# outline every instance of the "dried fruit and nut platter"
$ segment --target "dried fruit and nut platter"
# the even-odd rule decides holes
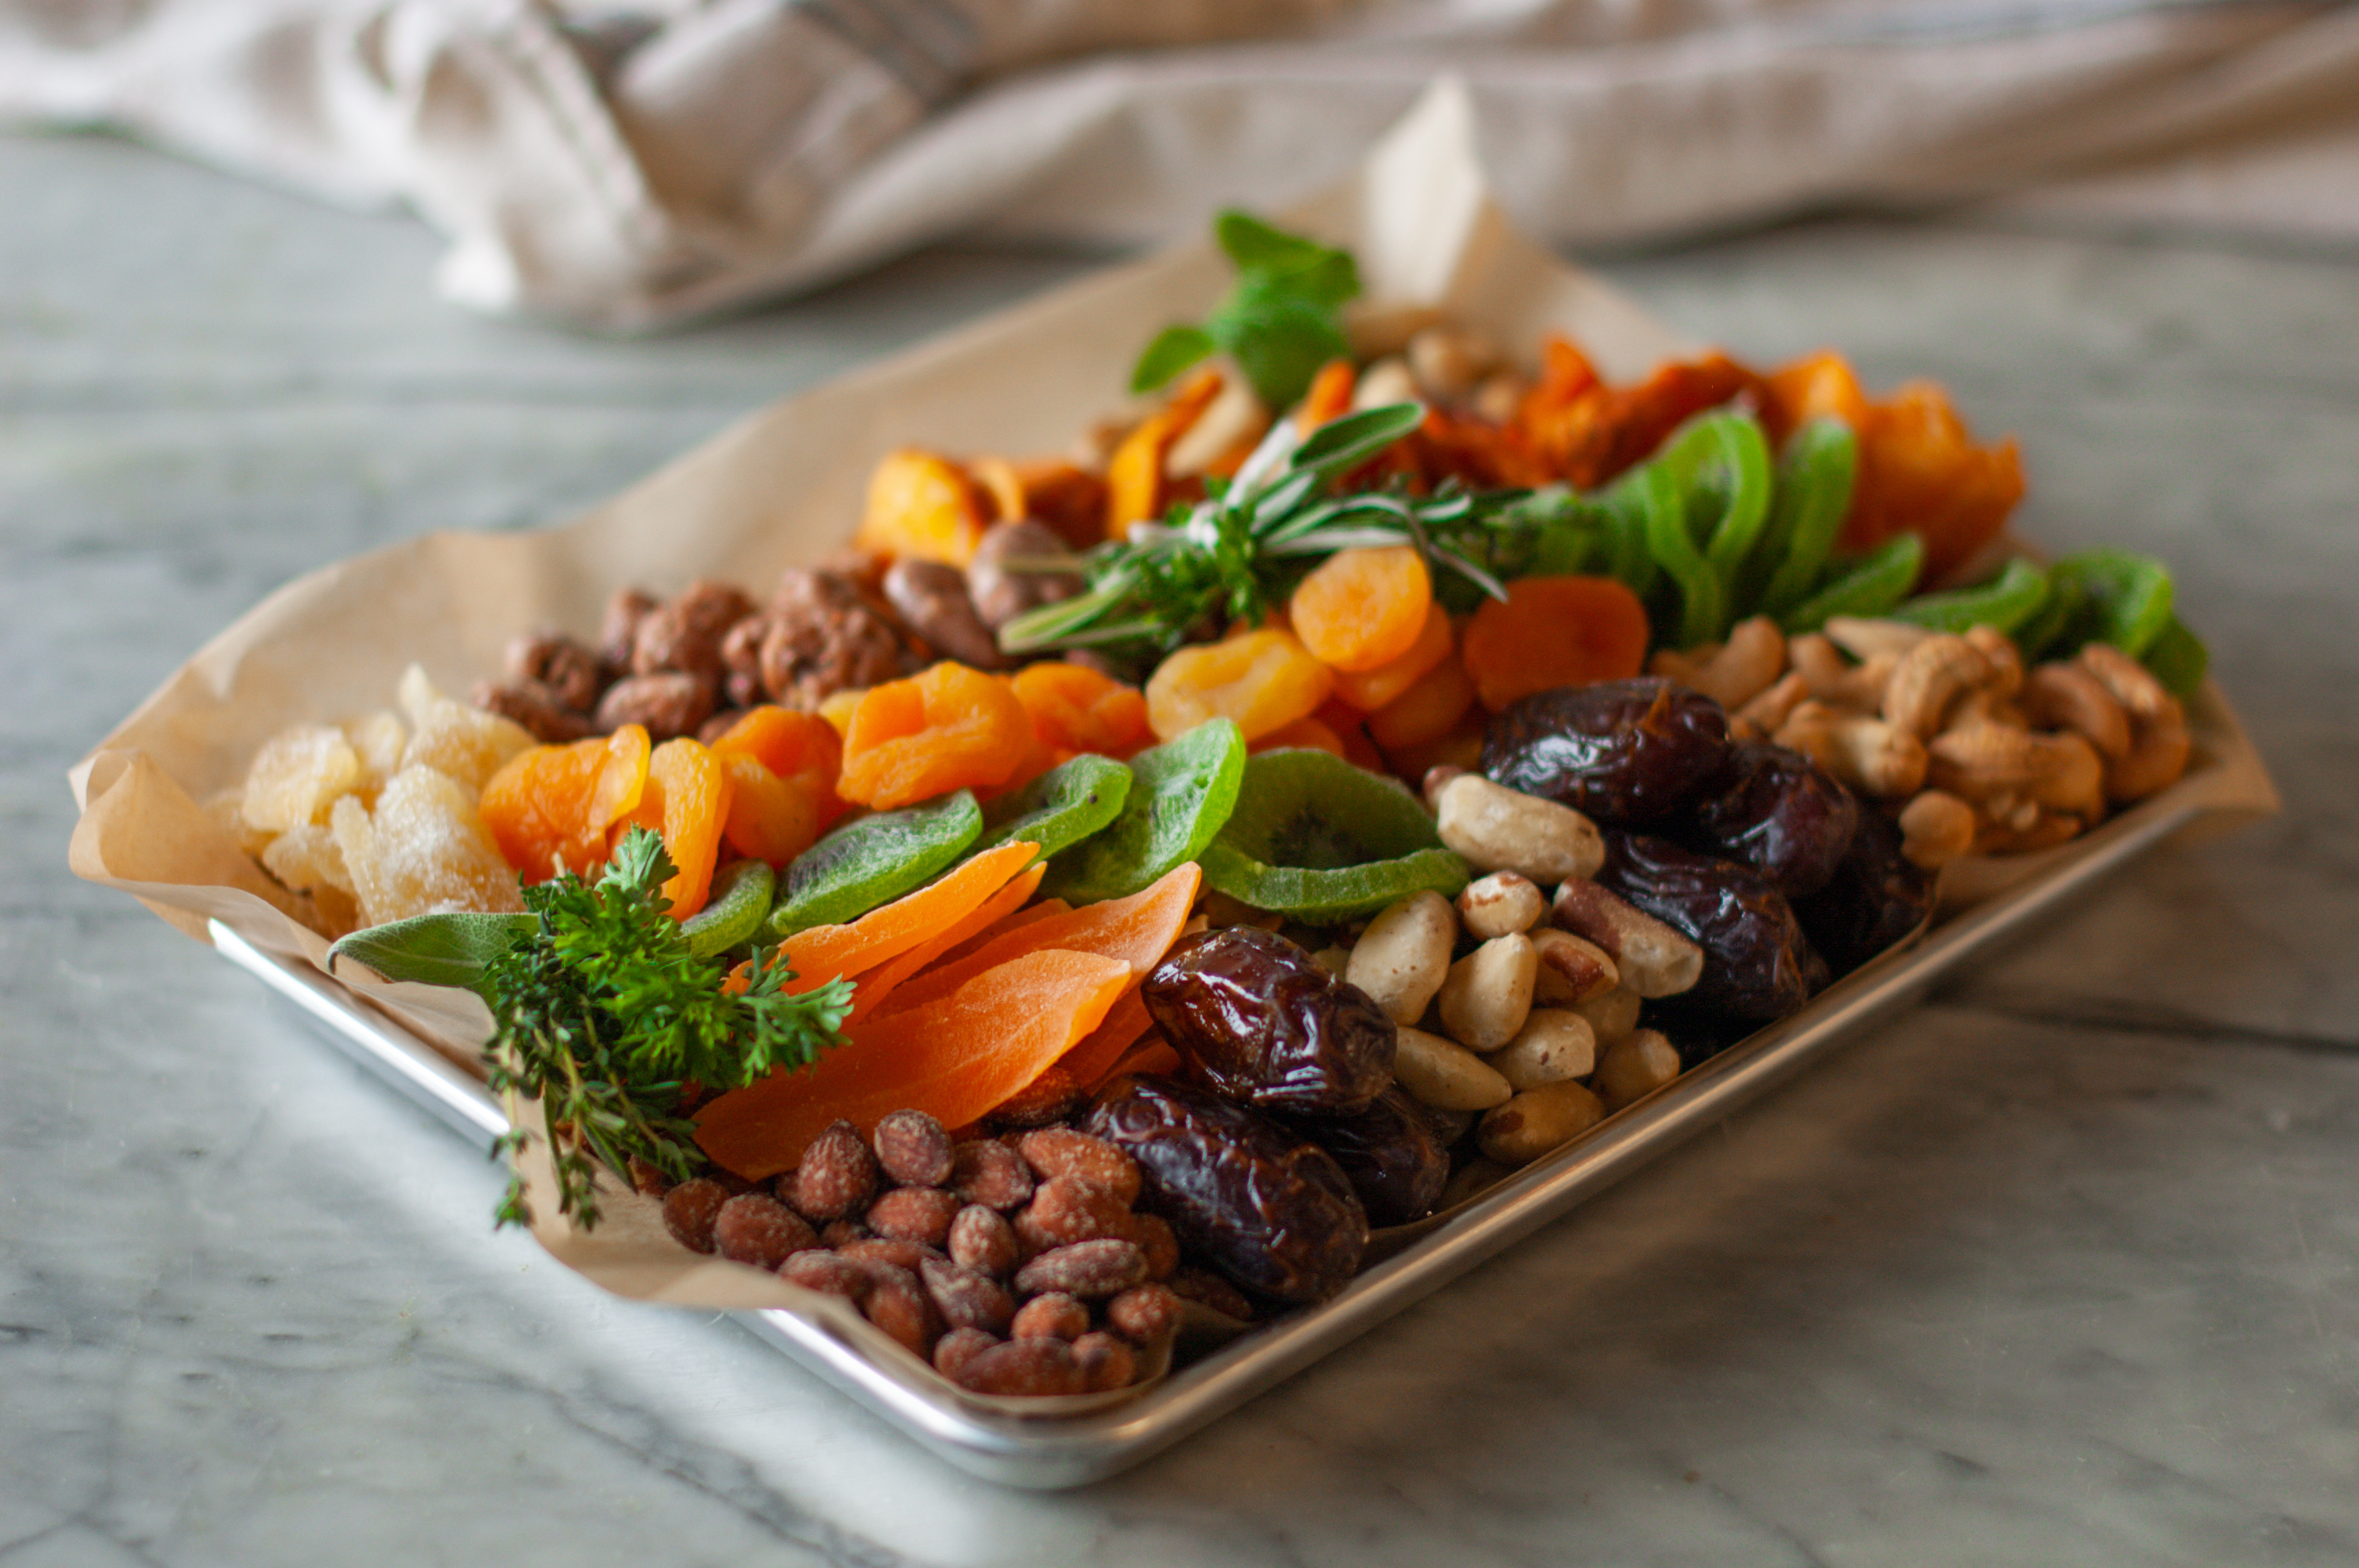
[[[1503,343],[1443,308],[1364,309],[1352,254],[1234,212],[1218,228],[1234,286],[1209,318],[1151,336],[1115,412],[1055,456],[898,448],[881,457],[836,550],[761,581],[614,582],[602,624],[513,624],[502,665],[450,692],[412,665],[375,712],[319,712],[269,734],[203,810],[244,850],[270,900],[332,945],[330,970],[481,1000],[470,1055],[518,1174],[500,1209],[574,1261],[619,1231],[674,1299],[766,1305],[771,1330],[944,1452],[1003,1477],[1050,1485],[1103,1473],[1171,1440],[1504,1244],[1930,979],[1909,945],[1955,964],[2024,912],[2184,824],[2203,803],[2160,810],[2208,741],[2189,712],[2205,665],[2162,563],[2114,548],[2042,559],[2006,528],[2025,485],[2014,443],[1978,444],[1939,386],[1872,396],[1832,352],[1767,371],[1704,353],[1616,381],[1566,335]],[[346,1006],[347,1034],[401,1035],[382,1015]]]

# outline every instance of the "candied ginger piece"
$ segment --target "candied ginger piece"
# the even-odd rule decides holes
[[[463,785],[473,800],[502,765],[517,753],[538,743],[532,733],[512,721],[439,693],[419,665],[413,664],[406,670],[398,685],[398,698],[414,729],[400,757],[402,771],[419,765],[430,768]]]
[[[522,909],[516,876],[505,863],[476,810],[476,791],[429,767],[409,764],[397,773],[381,793],[373,812],[353,796],[336,802],[332,828],[368,924],[378,925],[428,913],[454,910],[510,913]]]
[[[357,792],[372,797],[400,768],[409,732],[400,717],[389,710],[382,710],[346,721],[341,726],[361,761],[364,775]]]
[[[299,892],[314,892],[322,887],[332,887],[351,894],[356,891],[332,828],[306,823],[275,838],[259,854],[263,866],[284,885]]]
[[[306,724],[291,727],[265,742],[249,769],[239,809],[247,827],[276,833],[313,823],[325,823],[333,801],[357,788],[364,775],[360,757],[342,730],[332,726]]]

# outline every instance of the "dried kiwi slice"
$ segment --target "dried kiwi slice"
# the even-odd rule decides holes
[[[1214,719],[1130,759],[1133,782],[1119,814],[1109,826],[1052,860],[1041,891],[1076,904],[1129,896],[1188,860],[1200,858],[1235,806],[1247,763],[1242,730],[1229,719]]]
[[[1208,884],[1257,908],[1284,913],[1310,924],[1332,923],[1375,913],[1404,896],[1429,890],[1453,895],[1468,882],[1471,870],[1462,859],[1441,846],[1433,821],[1404,789],[1321,750],[1277,748],[1248,759],[1239,806],[1201,859]]]
[[[838,827],[791,864],[783,894],[763,927],[773,940],[815,925],[843,923],[916,889],[955,862],[983,831],[983,815],[972,791],[962,789],[940,799],[895,811],[873,814]]]
[[[1133,784],[1130,770],[1117,760],[1084,752],[1045,773],[1016,793],[995,800],[984,811],[985,830],[968,851],[970,856],[1020,838],[1038,843],[1043,857],[1054,855],[1112,824],[1118,816]]]
[[[757,934],[773,903],[777,879],[769,864],[756,859],[741,859],[723,868],[714,876],[705,906],[682,924],[681,930],[692,956],[708,958],[751,941]]]

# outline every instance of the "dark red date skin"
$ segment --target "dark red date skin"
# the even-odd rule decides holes
[[[1149,1013],[1199,1080],[1224,1098],[1272,1110],[1317,1115],[1352,1114],[1364,1110],[1390,1084],[1397,1033],[1390,1019],[1364,992],[1331,976],[1299,946],[1276,934],[1248,925],[1183,936],[1146,979],[1141,995]]]
[[[1517,700],[1494,719],[1485,736],[1482,771],[1496,784],[1567,805],[1604,826],[1646,827],[1669,818],[1723,777],[1730,748],[1726,713],[1717,702],[1677,683],[1655,676],[1543,691]]]
[[[1795,911],[1810,938],[1837,974],[1848,973],[1916,930],[1933,912],[1935,876],[1904,859],[1898,824],[1878,812],[1866,812],[1850,849],[1825,887],[1813,896],[1795,901]]]
[[[1765,741],[1738,743],[1729,752],[1730,783],[1697,803],[1687,828],[1679,836],[1692,848],[1715,857],[1752,867],[1789,900],[1813,893],[1826,885],[1849,849],[1861,820],[1858,801],[1842,784],[1802,754]]]
[[[1449,1153],[1421,1109],[1397,1087],[1385,1091],[1362,1112],[1342,1118],[1287,1118],[1285,1126],[1326,1150],[1346,1174],[1361,1200],[1371,1225],[1381,1227],[1407,1224],[1433,1212],[1451,1172]]]
[[[1144,1180],[1138,1206],[1168,1221],[1190,1258],[1208,1264],[1249,1292],[1279,1303],[1302,1305],[1325,1300],[1342,1289],[1356,1271],[1368,1240],[1368,1217],[1343,1169],[1323,1149],[1298,1139],[1261,1115],[1196,1087],[1156,1075],[1119,1077],[1102,1090],[1082,1122],[1083,1130],[1118,1145],[1137,1162]]]
[[[1796,1012],[1828,979],[1827,964],[1810,945],[1788,901],[1755,871],[1730,861],[1714,859],[1659,838],[1616,832],[1606,835],[1607,855],[1596,881],[1638,908],[1679,930],[1703,947],[1706,959],[1699,984],[1679,1000],[1684,1004],[1739,1018],[1770,1021]]]

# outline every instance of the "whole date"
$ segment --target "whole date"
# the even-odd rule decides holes
[[[1365,992],[1328,974],[1299,944],[1255,926],[1234,926],[1182,937],[1147,978],[1141,994],[1147,1011],[1196,1076],[1223,1097],[1273,1110],[1325,1115],[1362,1112],[1390,1084],[1397,1036],[1393,1022]]]
[[[1726,714],[1717,702],[1677,683],[1655,676],[1538,692],[1509,705],[1489,726],[1482,756],[1482,771],[1497,784],[1568,805],[1603,825],[1642,827],[1664,821],[1721,779],[1727,766],[1730,746]]]

